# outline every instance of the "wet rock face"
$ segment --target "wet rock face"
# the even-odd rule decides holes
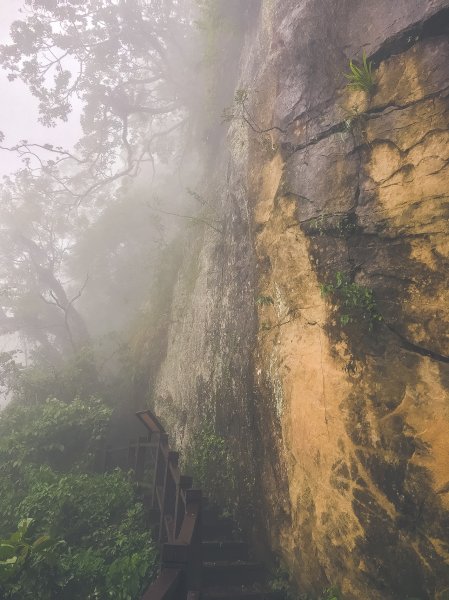
[[[277,47],[271,58],[279,73],[276,98],[268,95],[258,102],[261,115],[269,115],[287,132],[277,137],[279,152],[261,172],[260,159],[253,150],[254,168],[268,179],[277,173],[279,183],[274,192],[261,177],[253,186],[257,231],[254,242],[260,264],[269,264],[259,279],[262,293],[274,297],[274,305],[260,308],[260,323],[270,323],[258,335],[258,370],[271,384],[273,401],[281,422],[291,507],[292,530],[273,533],[303,588],[317,591],[324,578],[341,586],[349,598],[440,598],[449,584],[449,496],[447,492],[449,440],[448,383],[449,364],[448,229],[449,194],[448,131],[449,58],[448,13],[444,3],[406,3],[382,8],[378,3],[339,3],[337,10],[333,3],[306,2],[297,4],[289,15],[284,2],[274,8],[271,19],[279,19]],[[377,59],[373,94],[347,91],[341,76],[351,57],[360,56],[361,45]],[[336,285],[338,274],[347,278],[348,286],[323,299],[319,285]],[[363,303],[362,292],[375,302],[375,313]]]
[[[216,174],[223,235],[207,231],[199,249],[199,269],[185,311],[185,267],[180,277],[168,355],[159,378],[159,410],[169,415],[183,410],[182,431],[172,418],[179,440],[194,434],[202,413],[209,416],[237,449],[241,468],[250,472],[257,496],[256,511],[263,522],[272,548],[280,552],[303,590],[314,594],[330,583],[339,585],[348,599],[402,600],[406,598],[443,599],[449,584],[449,1],[277,0],[264,3],[242,53],[239,87],[250,91],[250,110],[260,129],[279,128],[259,135],[240,122],[232,123],[229,135],[231,157]],[[342,72],[347,72],[349,58],[361,58],[362,47],[375,62],[375,87],[371,94],[347,90]]]

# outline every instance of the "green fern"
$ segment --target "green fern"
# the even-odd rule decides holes
[[[365,51],[363,51],[362,58],[362,65],[358,66],[350,59],[349,64],[350,72],[343,75],[348,80],[347,87],[353,90],[361,90],[371,94],[375,87],[375,81],[373,73],[373,65],[372,61],[368,61]]]
[[[259,295],[256,300],[256,303],[259,305],[274,305],[274,299],[270,296]]]

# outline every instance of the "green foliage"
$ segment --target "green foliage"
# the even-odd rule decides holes
[[[342,598],[339,591],[337,587],[333,586],[324,590],[320,600],[342,600]]]
[[[15,396],[29,403],[42,402],[51,397],[56,397],[67,402],[76,397],[87,398],[102,391],[95,365],[94,354],[92,348],[87,347],[55,366],[50,366],[40,353],[35,353],[33,357],[33,366],[17,371],[15,386]]]
[[[67,600],[106,600],[112,598],[122,600],[135,600],[152,577],[155,570],[156,552],[146,529],[142,504],[136,501],[133,487],[126,474],[119,471],[101,475],[90,471],[95,452],[104,438],[111,411],[100,399],[92,398],[85,400],[77,399],[70,403],[54,399],[31,405],[15,400],[0,415],[0,537],[0,560],[12,562],[0,566],[0,597],[6,600],[56,600],[60,598]],[[11,532],[11,525],[19,521],[19,529]]]
[[[268,296],[263,295],[259,295],[256,300],[256,303],[259,305],[274,305],[274,299],[271,297],[273,296],[266,295]]]
[[[48,469],[44,479],[38,476],[32,482],[27,494],[18,507],[19,516],[28,515],[35,520],[45,529],[53,533],[64,531],[64,539],[70,544],[76,544],[81,538],[88,542],[95,542],[95,546],[106,547],[110,545],[110,538],[115,537],[115,532],[105,526],[110,515],[125,514],[133,499],[133,492],[126,478],[119,471],[108,474],[67,473],[61,476]],[[43,473],[35,472],[35,476]]]
[[[233,509],[234,492],[236,486],[230,450],[225,439],[214,431],[213,426],[207,426],[195,435],[186,451],[185,462],[185,468],[193,476],[195,483],[212,494],[213,499],[219,501],[220,505],[229,509]]]
[[[44,402],[37,404],[29,404],[18,401],[11,402],[0,414],[0,474],[9,471],[12,467],[17,468],[32,464],[40,465],[46,464],[56,469],[69,469],[76,465],[87,467],[92,462],[95,452],[100,446],[104,438],[112,410],[97,398],[76,399],[71,402],[65,402],[52,397]]]
[[[155,559],[155,552],[151,549],[144,552],[135,552],[128,556],[124,556],[115,560],[108,569],[106,576],[106,587],[109,597],[115,600],[134,600],[140,596],[142,591],[142,582],[148,581],[150,576],[154,575],[156,566]]]
[[[349,62],[349,66],[350,72],[344,74],[345,78],[348,80],[347,87],[353,90],[360,90],[368,93],[372,93],[375,87],[375,81],[373,73],[373,66],[372,61],[367,62],[367,57],[365,51],[363,51],[362,58],[362,66],[357,66],[351,59]]]
[[[237,89],[234,96],[234,100],[235,104],[240,105],[242,105],[248,100],[249,96],[249,92],[247,89],[243,88],[238,88],[240,89]]]
[[[334,586],[328,587],[330,588],[325,588],[318,598],[307,595],[301,595],[299,600],[344,600],[338,588]]]
[[[17,515],[32,515],[26,521],[35,524],[35,533],[38,537],[34,544],[25,546],[26,554],[21,550],[21,562],[17,564],[17,570],[0,587],[4,599],[19,600],[30,598],[54,599],[63,597],[68,600],[119,598],[125,600],[134,600],[155,572],[156,551],[148,539],[142,506],[134,502],[132,486],[120,471],[105,475],[91,474],[69,474],[61,476],[47,469],[43,472],[38,470],[34,472],[27,495],[18,506]],[[49,545],[51,539],[59,539],[58,544]],[[50,553],[57,545],[57,557]],[[50,538],[41,532],[50,531]],[[39,551],[34,550],[37,544]]]
[[[271,590],[275,592],[279,592],[282,596],[284,600],[298,600],[298,595],[297,591],[294,586],[290,574],[286,568],[281,565],[279,565],[274,571],[271,578],[270,577],[269,583]]]
[[[355,231],[356,225],[351,214],[337,215],[331,215],[333,214],[325,215],[323,214],[318,217],[311,220],[309,222],[306,226],[306,230],[308,234],[323,236],[324,235],[333,235],[337,237],[347,237]]]
[[[60,559],[53,571],[66,598],[107,598],[115,591],[114,598],[135,598],[155,569],[156,552],[148,540],[148,534],[144,526],[143,506],[135,503],[133,489],[124,474],[117,472],[103,475],[71,473],[60,477],[48,471],[46,481],[37,479],[26,497],[19,505],[18,512],[32,516],[42,527],[56,538],[63,537],[65,542],[65,551],[60,553]],[[52,581],[48,580],[45,586],[50,587]],[[24,576],[29,577],[28,571]]]
[[[285,565],[279,564],[272,574],[269,583],[271,590],[279,593],[284,600],[344,600],[336,586],[332,586],[323,590],[319,597],[299,593],[296,585]]]
[[[24,568],[28,564],[35,568],[40,563],[45,563],[48,565],[55,564],[57,557],[58,548],[61,544],[45,534],[41,535],[32,541],[29,536],[29,529],[33,522],[32,518],[27,518],[20,521],[16,530],[6,539],[0,539],[0,585],[7,586],[9,582],[13,581]]]
[[[373,291],[369,288],[350,281],[348,274],[337,271],[334,281],[321,285],[321,293],[323,297],[332,297],[339,306],[341,311],[340,318],[340,323],[344,326],[357,321],[361,321],[366,323],[371,332],[376,324],[382,321],[382,317],[379,312],[377,306]]]

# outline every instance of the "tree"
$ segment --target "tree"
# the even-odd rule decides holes
[[[145,188],[152,163],[155,189],[154,165],[159,162],[158,175],[184,145],[179,143],[181,135],[185,135],[189,110],[198,95],[193,54],[186,49],[195,45],[194,3],[184,0],[23,0],[22,17],[11,26],[11,43],[0,46],[0,62],[11,80],[21,79],[39,101],[40,121],[49,128],[69,119],[76,102],[81,105],[82,136],[75,148],[71,149],[25,140],[8,147],[0,131],[0,149],[17,152],[23,160],[23,168],[4,181],[0,191],[2,202],[0,210],[0,334],[19,332],[40,347],[53,364],[57,365],[61,357],[76,353],[89,343],[90,332],[103,334],[111,322],[121,327],[142,302],[156,261],[154,247],[161,242],[161,215],[150,212],[143,202],[130,208],[129,177],[137,175],[148,160]],[[175,201],[180,197],[180,181],[174,179],[170,169],[170,184],[163,191]],[[84,318],[95,303],[108,303],[108,310],[98,319],[98,308],[94,307],[95,323]],[[125,227],[129,225],[133,232],[131,237]]]
[[[0,264],[1,268],[0,285],[0,334],[19,332],[41,345],[53,359],[60,353],[77,350],[88,342],[89,336],[84,320],[76,308],[76,303],[87,285],[87,274],[82,284],[73,286],[67,280],[66,261],[80,223],[81,216],[73,211],[68,211],[65,205],[49,191],[51,184],[45,173],[35,177],[30,170],[25,168],[13,178],[6,178],[0,189],[2,203],[0,210]]]
[[[25,0],[22,19],[14,22],[11,28],[12,43],[0,46],[0,64],[7,70],[10,81],[20,77],[38,100],[40,119],[43,124],[50,127],[68,119],[75,101],[83,104],[81,121],[83,135],[74,152],[47,144],[33,144],[25,140],[12,147],[2,146],[36,162],[51,178],[59,191],[68,190],[80,200],[93,193],[99,186],[123,176],[136,174],[142,161],[154,161],[155,145],[185,124],[187,100],[184,72],[186,64],[185,46],[189,43],[190,21],[186,2],[171,0],[66,0],[62,3],[51,0]]]

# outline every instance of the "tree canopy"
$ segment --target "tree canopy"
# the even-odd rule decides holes
[[[25,0],[22,18],[11,25],[11,43],[0,46],[0,63],[7,72],[10,80],[21,79],[39,101],[40,122],[51,128],[69,118],[75,104],[81,107],[82,135],[74,151],[46,144],[38,144],[23,140],[10,148],[40,167],[52,178],[56,189],[61,192],[68,191],[81,201],[105,183],[113,181],[125,175],[135,175],[143,161],[154,162],[158,142],[174,132],[186,122],[187,94],[185,71],[188,67],[185,50],[192,28],[189,3],[175,0],[66,0],[62,2],[50,0]]]

